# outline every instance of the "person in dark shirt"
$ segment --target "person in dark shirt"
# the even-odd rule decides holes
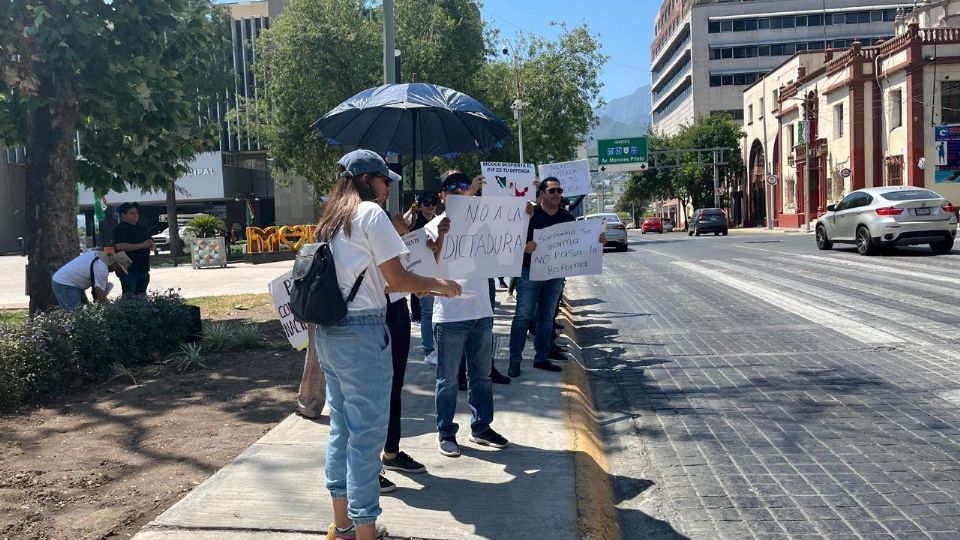
[[[113,232],[114,247],[119,252],[124,252],[128,255],[132,262],[126,274],[118,274],[124,296],[145,294],[150,280],[149,272],[150,268],[150,252],[154,247],[154,243],[145,227],[139,225],[139,203],[123,203],[119,208],[121,222],[116,227]]]
[[[531,281],[529,277],[531,254],[536,250],[536,244],[533,240],[535,230],[576,220],[573,216],[561,207],[563,189],[558,178],[548,176],[538,185],[538,198],[540,202],[529,221],[527,239],[521,274],[516,286],[516,308],[510,336],[510,362],[508,374],[511,378],[520,376],[520,367],[526,339],[526,334],[531,321],[536,315],[534,344],[535,352],[533,367],[555,372],[562,371],[561,367],[549,360],[556,308],[559,302],[563,287],[563,278],[557,278],[544,281]],[[606,239],[601,234],[601,244]]]

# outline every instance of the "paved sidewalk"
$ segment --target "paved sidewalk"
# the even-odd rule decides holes
[[[603,458],[597,439],[589,389],[576,361],[567,362],[563,375],[535,370],[526,359],[522,376],[509,385],[494,385],[496,413],[493,427],[511,441],[510,447],[498,451],[469,443],[469,413],[465,393],[460,393],[457,420],[463,456],[453,460],[437,453],[434,405],[434,369],[423,362],[419,347],[418,325],[414,325],[413,345],[406,374],[402,449],[427,466],[427,474],[411,475],[387,472],[400,489],[380,498],[384,511],[379,523],[387,527],[392,538],[445,539],[492,538],[618,538]],[[314,538],[332,521],[329,494],[323,486],[323,470],[328,427],[326,419],[311,421],[292,415],[234,460],[145,527],[135,540],[294,540]],[[512,304],[500,306],[494,328],[497,366],[505,372]],[[526,352],[531,356],[532,342],[528,341]]]
[[[234,294],[267,293],[267,283],[292,268],[292,260],[254,265],[241,262],[230,263],[226,268],[215,268],[194,270],[189,264],[173,267],[152,268],[149,290],[180,289],[181,295],[187,298]],[[2,256],[0,260],[0,309],[24,308],[28,307],[29,297],[24,294],[26,257],[17,256]],[[110,280],[115,285],[110,297],[115,298],[120,297],[121,289],[116,276],[111,275]]]

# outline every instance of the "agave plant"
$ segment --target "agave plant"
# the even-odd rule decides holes
[[[200,214],[190,220],[185,229],[199,238],[207,238],[216,236],[226,229],[225,223],[220,219],[215,216],[204,214]]]

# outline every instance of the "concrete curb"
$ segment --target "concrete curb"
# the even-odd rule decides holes
[[[577,526],[580,538],[595,540],[617,540],[622,539],[604,445],[600,433],[598,415],[595,409],[589,376],[583,362],[582,349],[576,337],[576,330],[573,316],[566,307],[562,307],[559,318],[571,343],[571,361],[565,364],[562,394],[566,400],[569,444],[574,454]]]

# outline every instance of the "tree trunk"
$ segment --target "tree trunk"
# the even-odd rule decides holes
[[[27,283],[30,299],[30,312],[34,313],[56,306],[57,302],[51,288],[51,277],[61,266],[78,255],[80,247],[76,223],[75,183],[77,179],[75,158],[73,149],[77,112],[75,105],[65,104],[54,110],[44,106],[29,114],[27,122],[26,199],[27,250],[28,254]]]
[[[183,254],[182,243],[179,234],[179,228],[176,201],[175,181],[171,181],[167,183],[166,196],[166,206],[170,247],[170,252],[172,256],[178,256]]]

